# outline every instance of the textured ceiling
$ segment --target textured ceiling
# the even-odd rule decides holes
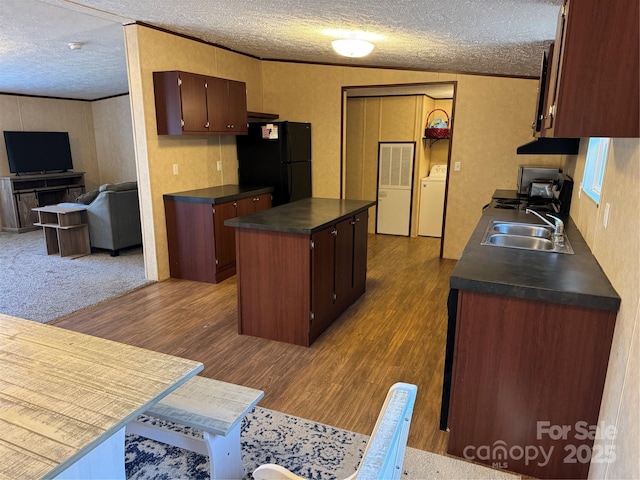
[[[94,100],[128,91],[122,24],[139,21],[191,36],[260,58],[388,67],[422,70],[524,76],[538,76],[542,51],[554,37],[560,0],[406,0],[365,2],[359,0],[81,0],[73,2],[64,0],[1,0],[0,19],[0,92]],[[334,54],[329,42],[337,37],[322,33],[328,29],[346,29],[377,34],[384,38],[375,41],[375,50],[364,59],[348,59]],[[70,50],[69,42],[85,42],[82,50]]]

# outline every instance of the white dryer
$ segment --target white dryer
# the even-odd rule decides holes
[[[420,195],[419,217],[418,222],[418,235],[422,236],[441,237],[443,221],[445,192],[447,165],[435,165],[431,168],[429,176],[425,177],[421,180]]]

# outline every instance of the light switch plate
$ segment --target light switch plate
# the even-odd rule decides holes
[[[222,169],[222,164],[221,160],[218,160],[217,163],[217,171],[221,171]]]
[[[454,163],[454,171],[460,171],[461,169],[461,162],[458,161]]]
[[[178,164],[173,164],[173,173],[174,175],[178,175]]]
[[[605,205],[603,217],[603,227],[606,229],[608,225],[609,218],[611,205],[608,203],[605,204]]]

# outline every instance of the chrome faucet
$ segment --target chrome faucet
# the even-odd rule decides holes
[[[550,214],[546,214],[546,216],[553,219],[554,223],[551,222],[537,212],[528,208],[525,211],[526,214],[532,213],[542,220],[544,222],[550,226],[554,228],[554,242],[560,245],[564,244],[564,223],[561,219],[556,216]]]

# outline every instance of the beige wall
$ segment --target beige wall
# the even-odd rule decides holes
[[[638,459],[640,448],[640,422],[639,418],[640,392],[640,241],[640,139],[612,139],[606,168],[600,207],[586,195],[579,192],[585,164],[587,139],[582,139],[579,154],[566,163],[568,173],[574,176],[575,184],[571,208],[571,215],[605,273],[622,299],[620,311],[617,318],[599,421],[606,426],[615,426],[617,434],[613,440],[596,440],[596,448],[611,444],[617,459],[612,463],[592,463],[589,474],[589,478],[627,479],[640,478],[640,465]],[[611,204],[608,227],[603,226],[603,205]]]
[[[261,65],[258,60],[138,25],[125,26],[125,35],[138,180],[141,188],[140,193],[146,275],[150,279],[168,279],[169,273],[163,194],[237,182],[237,162],[235,140],[232,136],[199,136],[187,137],[157,136],[156,129],[154,93],[152,71],[178,70],[222,77],[247,82],[248,111],[262,111],[262,90]],[[173,164],[178,166],[178,175],[173,175]],[[216,170],[219,159],[222,163],[222,171]]]
[[[75,171],[82,171],[86,173],[85,180],[87,189],[95,188],[100,182],[97,160],[95,137],[91,103],[84,101],[66,100],[8,95],[0,95],[0,131],[8,130],[25,131],[65,131],[69,132],[71,150],[73,163]],[[9,175],[9,168],[3,136],[0,136],[0,176]]]
[[[95,135],[97,160],[100,184],[131,181],[136,179],[136,169],[131,116],[130,99],[129,94],[112,98],[91,102]]]
[[[340,194],[341,90],[342,86],[354,86],[457,81],[457,93],[451,150],[451,162],[461,161],[461,172],[450,172],[444,248],[444,257],[458,259],[481,214],[482,206],[489,201],[496,188],[515,189],[518,164],[563,164],[564,158],[557,156],[516,156],[515,151],[518,146],[532,140],[530,126],[534,112],[537,84],[534,80],[361,68],[324,66],[274,62],[263,62],[264,105],[266,110],[280,113],[281,118],[309,121],[313,123],[313,195],[338,198]]]

